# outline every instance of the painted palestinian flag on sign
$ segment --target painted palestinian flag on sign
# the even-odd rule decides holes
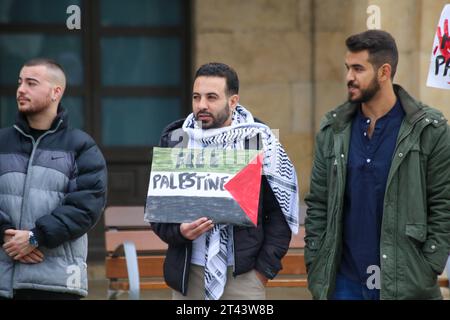
[[[257,150],[222,150],[206,148],[202,149],[172,148],[154,148],[145,213],[145,220],[149,222],[174,223],[191,222],[201,217],[208,217],[215,223],[231,224],[245,226],[256,226],[257,222],[262,168],[262,153]]]

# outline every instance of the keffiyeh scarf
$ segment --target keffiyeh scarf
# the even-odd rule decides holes
[[[251,113],[239,104],[233,113],[231,125],[223,128],[201,130],[192,112],[185,120],[182,127],[189,137],[188,148],[197,148],[240,149],[244,149],[245,140],[255,137],[259,134],[262,140],[263,158],[263,166],[262,170],[278,202],[288,224],[294,234],[298,234],[299,214],[299,203],[296,171],[282,146],[268,126],[255,122]],[[227,255],[227,245],[230,229],[227,225],[218,224],[206,235],[205,288],[206,299],[219,299],[222,294],[226,283]]]

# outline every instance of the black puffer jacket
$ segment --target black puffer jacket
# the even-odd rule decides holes
[[[0,246],[0,297],[12,297],[14,289],[33,289],[87,295],[87,271],[86,267],[87,247],[87,232],[98,221],[105,206],[107,183],[107,174],[105,161],[99,149],[91,137],[82,131],[68,128],[67,113],[60,107],[51,127],[36,140],[32,137],[27,121],[23,116],[19,116],[16,126],[0,129],[0,237],[3,241],[4,231],[9,228],[24,230],[33,230],[39,243],[39,248],[45,256],[43,262],[35,264],[17,263],[8,256]]]
[[[264,175],[262,179],[257,228],[234,226],[234,242],[235,260],[234,276],[256,269],[271,280],[282,269],[281,260],[288,250],[291,235],[291,231],[275,197]],[[192,250],[192,242],[181,235],[180,230],[180,224],[162,223],[152,223],[152,227],[157,235],[169,245],[164,265],[164,275],[166,283],[172,288],[186,296]],[[178,120],[165,128],[160,141],[160,147],[186,147],[188,141],[181,127],[185,120]],[[246,146],[250,146],[250,141],[247,141]]]

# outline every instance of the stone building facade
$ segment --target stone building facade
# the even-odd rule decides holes
[[[220,61],[232,65],[239,74],[241,83],[241,103],[272,128],[279,129],[280,140],[285,146],[297,169],[300,182],[301,200],[308,191],[313,152],[314,137],[322,116],[346,99],[344,56],[346,51],[344,41],[349,35],[366,30],[368,17],[367,8],[371,5],[379,6],[381,15],[381,28],[391,33],[397,41],[400,58],[395,82],[400,84],[418,99],[443,111],[446,116],[450,118],[450,91],[425,87],[432,44],[440,14],[447,1],[443,0],[248,0],[195,0],[193,6],[193,46],[194,68],[209,61]]]

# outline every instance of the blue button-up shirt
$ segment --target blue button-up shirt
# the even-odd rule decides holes
[[[396,104],[388,113],[376,121],[375,127],[371,138],[369,138],[368,131],[371,120],[364,115],[360,107],[353,120],[347,167],[347,174],[344,201],[344,217],[343,254],[340,269],[342,274],[352,280],[365,284],[368,278],[373,272],[367,273],[367,267],[372,266],[380,266],[380,254],[379,249],[384,197],[387,179],[400,127],[405,114],[398,98]]]

